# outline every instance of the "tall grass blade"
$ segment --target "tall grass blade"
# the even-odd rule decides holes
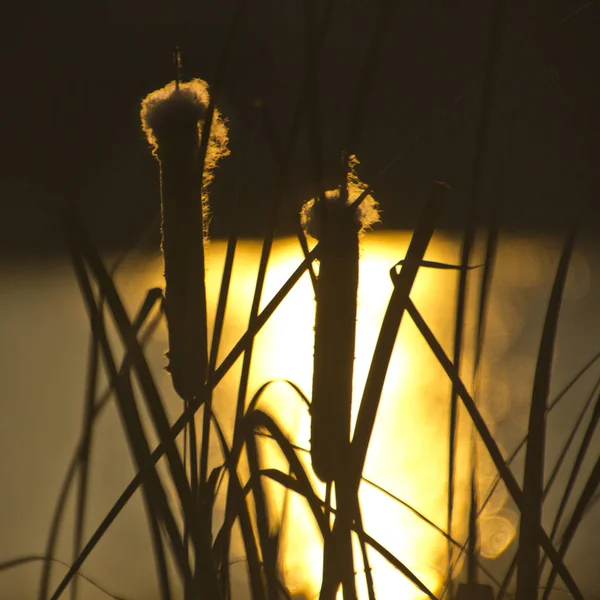
[[[356,488],[363,470],[385,379],[391,356],[407,301],[421,262],[433,234],[436,221],[442,206],[443,193],[448,187],[444,184],[436,182],[428,199],[418,225],[413,235],[406,255],[405,262],[397,276],[397,284],[393,292],[385,314],[371,363],[358,414],[351,445],[350,460]]]
[[[539,540],[537,533],[541,526],[543,497],[546,413],[555,343],[560,309],[570,261],[575,241],[576,229],[572,228],[565,242],[557,270],[544,323],[536,367],[529,419],[523,490],[523,499],[519,535],[517,578],[517,600],[537,600],[540,576],[539,568],[540,562]]]
[[[268,600],[278,600],[277,556],[276,552],[278,533],[274,537],[271,533],[267,503],[267,498],[261,482],[259,456],[255,436],[246,437],[246,445],[250,475],[252,483],[251,489],[254,501],[258,538],[262,556],[262,562],[266,585],[266,596]]]
[[[468,276],[468,272],[465,268],[469,263],[475,239],[475,227],[477,220],[477,211],[481,202],[481,193],[485,164],[485,157],[488,150],[493,101],[497,80],[497,67],[500,49],[505,0],[495,0],[490,25],[490,31],[480,109],[476,135],[475,150],[472,168],[472,179],[469,193],[467,221],[461,248],[461,265],[463,269],[459,274],[455,319],[454,350],[453,362],[460,375],[464,340]],[[452,534],[454,503],[454,485],[456,438],[458,423],[458,394],[453,384],[451,392],[449,425],[447,522],[448,534]],[[475,549],[471,548],[469,554],[471,558],[468,568],[468,580],[476,580],[475,564],[472,559]],[[476,522],[470,522],[472,544],[476,543],[477,531]],[[448,568],[452,563],[453,546],[448,544]],[[471,501],[475,502],[475,491],[471,490]],[[471,515],[477,511],[471,506]]]
[[[83,444],[80,456],[79,484],[77,492],[75,525],[73,551],[74,559],[78,556],[81,549],[85,519],[85,511],[87,496],[89,468],[89,460],[91,451],[94,416],[94,406],[97,385],[99,362],[99,348],[96,340],[91,335],[87,373],[86,392],[82,431]],[[77,600],[77,577],[71,587],[71,600]]]
[[[213,334],[210,350],[208,372],[208,381],[210,382],[215,371],[222,334],[230,286],[237,243],[237,231],[239,222],[237,217],[239,202],[239,195],[237,195],[235,204],[233,208],[233,217],[228,241],[216,313],[214,321]],[[209,384],[209,388],[206,393],[201,444],[199,481],[201,486],[206,482],[208,467],[208,459],[211,428],[210,427],[212,408],[212,389]]]

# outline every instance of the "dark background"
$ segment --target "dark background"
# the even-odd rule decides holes
[[[214,85],[224,47],[230,48],[216,102],[229,121],[231,156],[222,162],[213,187],[211,236],[226,236],[235,196],[240,198],[241,234],[260,237],[265,227],[270,203],[279,190],[281,153],[274,154],[273,138],[281,148],[289,136],[295,108],[307,72],[316,73],[316,101],[303,100],[304,111],[289,159],[283,188],[286,200],[278,232],[291,233],[298,205],[320,188],[316,157],[326,186],[335,186],[340,152],[348,147],[350,124],[359,123],[351,147],[361,161],[360,176],[370,184],[393,156],[402,155],[393,168],[375,182],[375,195],[383,208],[383,228],[413,227],[432,179],[443,179],[452,187],[441,226],[461,227],[471,184],[493,0],[391,1],[382,27],[378,23],[380,0],[337,0],[315,70],[307,66],[307,49],[315,49],[315,25],[321,18],[326,0],[228,0],[171,2],[106,0],[94,3],[62,0],[54,3],[22,2],[3,10],[0,178],[2,209],[0,256],[48,256],[63,250],[58,207],[74,200],[96,239],[104,247],[119,248],[135,242],[145,231],[151,231],[150,245],[158,243],[159,175],[139,124],[140,99],[174,78],[172,51],[177,44],[182,50],[183,78],[200,77]],[[485,225],[489,203],[499,201],[503,228],[563,231],[584,201],[590,204],[584,223],[590,234],[599,229],[597,191],[600,88],[600,7],[586,0],[522,1],[507,2],[487,146],[479,222]],[[358,88],[365,92],[362,118],[353,117]],[[241,11],[230,46],[226,44],[239,5]],[[372,63],[366,58],[374,46],[377,53]],[[308,132],[318,130],[317,146]]]

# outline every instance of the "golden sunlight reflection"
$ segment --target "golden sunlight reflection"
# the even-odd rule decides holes
[[[448,567],[448,546],[444,536],[395,499],[399,498],[446,531],[449,406],[450,386],[446,376],[410,319],[405,316],[396,342],[363,475],[387,493],[364,481],[359,492],[365,531],[410,568],[433,593],[441,592]],[[249,391],[251,397],[266,380],[291,380],[310,397],[313,353],[314,298],[311,281],[306,272],[256,338]],[[388,271],[404,256],[410,239],[406,232],[367,235],[362,245],[358,307],[353,420],[356,414],[386,305],[393,289]],[[322,541],[305,501],[272,482],[267,482],[273,519],[283,519],[281,567],[291,591],[312,599],[318,595],[321,581]],[[420,269],[411,297],[447,352],[451,355],[456,271]],[[260,242],[239,241],[220,354],[222,360],[247,327],[261,248]],[[309,449],[310,422],[307,407],[289,385],[279,382],[267,388],[258,406],[273,416],[295,444]],[[515,520],[505,506],[507,496],[503,487],[499,487],[480,520],[482,555],[491,558],[503,552],[515,535]],[[472,431],[466,414],[461,411],[458,430],[455,513],[451,534],[461,543],[465,542]],[[296,238],[275,240],[261,305],[265,306],[302,260],[302,251]],[[416,600],[425,596],[372,548],[368,553],[378,598]],[[511,344],[521,326],[514,310],[497,311],[492,307],[489,331],[491,355],[496,358]],[[214,409],[231,436],[240,360],[216,390]],[[490,427],[508,413],[511,399],[507,387],[487,373],[480,388],[494,391],[481,409]],[[207,253],[209,264],[207,271],[209,311],[214,315],[226,249],[223,242],[211,242]],[[458,244],[440,236],[435,238],[427,257],[431,260],[458,263]],[[261,443],[263,467],[286,469],[286,463],[274,444],[265,439]],[[486,494],[496,472],[483,455],[480,461],[479,494]],[[324,497],[324,487],[311,472],[308,454],[300,455],[316,492]],[[357,583],[361,598],[367,598],[360,555],[357,547]],[[471,357],[465,355],[463,376],[470,386]],[[473,332],[473,324],[467,322],[467,333]],[[542,260],[531,256],[531,263]]]

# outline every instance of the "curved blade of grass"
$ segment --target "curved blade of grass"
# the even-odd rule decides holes
[[[307,408],[310,412],[310,401],[298,385],[296,385],[293,381],[286,379],[272,379],[261,385],[249,403],[247,412],[250,412],[256,409],[261,398],[267,388],[276,383],[283,383],[289,385],[296,393],[301,401]]]
[[[255,431],[261,429],[266,429],[275,441],[287,460],[291,471],[300,483],[303,489],[312,491],[312,487],[303,466],[298,457],[292,444],[272,418],[264,412],[258,409],[255,409],[244,417],[243,429],[244,437],[246,438],[251,435],[255,435]],[[321,516],[318,524],[321,524],[320,529],[327,530],[328,526],[323,519],[321,510]]]
[[[261,411],[256,410],[247,414],[246,417],[252,417],[252,421],[259,422],[253,426],[266,428],[270,435],[277,443],[289,462],[292,471],[299,479],[275,469],[262,469],[260,473],[278,482],[306,498],[318,526],[324,538],[328,535],[329,529],[322,517],[324,502],[317,497],[296,454],[296,448],[289,441],[270,417]],[[406,576],[423,592],[435,600],[435,597],[409,569],[381,545],[365,533],[362,528],[355,525],[355,530],[357,534]],[[331,508],[332,513],[336,511]]]
[[[218,552],[222,559],[223,565],[228,554],[228,536],[232,525],[241,509],[240,521],[244,538],[248,537],[247,543],[251,543],[249,538],[252,533],[252,529],[247,508],[240,494],[240,489],[236,485],[236,498],[232,499],[238,509],[231,508],[229,518],[226,514],[225,520],[229,525],[221,527],[220,537],[218,535],[219,543],[215,542],[214,546],[219,548]],[[264,393],[269,386],[278,381],[286,383],[293,388],[304,402],[308,405],[308,400],[299,387],[289,380],[271,380],[262,385],[253,396],[248,405],[247,412],[253,411]],[[263,548],[263,560],[267,562],[264,554],[265,548],[264,544],[269,544],[268,528],[263,524],[267,517],[266,509],[259,505],[262,498],[258,497],[256,511],[262,511],[258,520],[259,532],[259,540]],[[242,448],[244,443],[251,444],[246,437],[240,435],[234,443],[226,464],[229,472],[236,468]],[[270,566],[271,571],[270,578],[270,584],[267,591],[271,595],[275,593],[277,579],[276,574],[276,557],[271,557]],[[255,579],[261,577],[258,559],[249,559],[248,563],[249,569],[253,570]],[[249,460],[252,460],[252,447],[247,445]],[[259,587],[262,583],[256,586],[256,593],[265,594]],[[258,490],[257,494],[262,494],[262,490]],[[254,465],[255,469],[259,467]]]
[[[388,497],[406,508],[410,511],[418,518],[432,528],[458,548],[465,548],[458,541],[450,537],[446,531],[429,519],[413,506],[387,490],[383,487],[371,480],[363,476],[360,480],[373,487]],[[310,454],[310,450],[297,445],[290,442],[290,446],[297,452],[301,452],[306,454]],[[491,573],[487,571],[480,564],[480,567],[491,580],[498,585],[500,584]],[[268,433],[255,432],[255,435],[268,437],[270,439],[274,438]],[[264,469],[260,472],[267,471],[270,469]]]
[[[276,440],[290,463],[290,468],[298,475],[305,485],[310,485],[304,470],[293,449],[286,443],[287,439],[271,418],[261,411],[253,410],[247,412],[240,424],[240,439],[247,442],[250,436],[254,436],[254,428],[265,426]],[[246,504],[244,500],[244,491],[239,484],[234,470],[237,459],[233,451],[229,461],[228,469],[230,476],[235,475],[236,486],[232,498],[236,501],[229,512],[226,512],[224,522],[215,539],[213,547],[216,554],[224,558],[228,553],[230,533],[236,519],[244,513],[248,514]],[[258,563],[255,568],[255,577],[262,577]],[[244,538],[252,534],[251,528],[247,534],[242,531]],[[241,444],[233,450],[239,455]],[[250,491],[251,485],[247,484],[246,493]],[[261,415],[264,415],[264,420],[261,420]],[[241,521],[242,528],[245,522]],[[248,549],[246,553],[248,558]]]
[[[252,482],[251,489],[254,502],[259,544],[262,556],[262,562],[266,586],[266,597],[270,600],[278,600],[277,583],[277,555],[275,551],[277,547],[276,540],[271,534],[267,504],[267,500],[260,476],[260,465],[256,438],[252,435],[246,438],[246,445],[250,477]]]
[[[440,364],[450,379],[455,383],[458,394],[471,418],[473,423],[506,487],[517,507],[521,510],[523,503],[523,493],[516,480],[503,458],[499,448],[472,398],[460,378],[455,367],[446,354],[435,336],[412,301],[408,299],[406,308],[411,317]],[[545,531],[540,527],[535,532],[536,537],[544,550],[558,570],[561,577],[572,595],[579,600],[583,600],[583,597],[575,582],[551,542]]]
[[[365,542],[375,550],[410,581],[418,589],[432,600],[437,600],[437,598],[418,578],[413,572],[380,543],[363,531],[357,531],[358,535],[364,538]]]
[[[576,231],[574,227],[566,239],[561,255],[552,290],[543,327],[534,380],[528,428],[528,439],[526,452],[520,527],[519,534],[517,577],[517,600],[536,600],[540,581],[540,557],[539,540],[536,534],[542,524],[542,508],[543,500],[546,412],[560,309],[571,257],[575,242]]]
[[[0,563],[0,572],[31,563],[42,562],[49,562],[61,565],[69,569],[69,564],[59,559],[45,556],[34,555],[30,555],[8,560]],[[78,571],[76,574],[105,595],[114,600],[127,600],[123,597],[112,593],[108,591],[103,587],[85,574]]]
[[[299,494],[306,499],[312,512],[316,522],[319,524],[317,516],[323,512],[324,502],[318,498],[312,489],[308,490],[300,480],[296,479],[291,476],[276,469],[263,469],[260,474],[279,483],[288,489]],[[432,600],[437,600],[436,596],[423,584],[413,572],[380,543],[370,536],[357,526],[353,529],[361,539],[383,557],[415,585],[415,587],[425,594]],[[327,531],[326,527],[320,527],[321,534],[325,534]],[[331,511],[335,513],[335,509],[331,508]]]
[[[442,535],[445,539],[449,540],[452,544],[464,553],[465,545],[461,545],[458,541],[450,537],[446,531],[429,519],[413,506],[390,492],[375,482],[363,476],[360,480],[373,487],[409,510],[418,518]],[[478,567],[498,588],[501,584],[495,576],[478,561]],[[301,452],[306,454],[310,454],[310,450],[291,443],[292,448],[297,452]],[[270,434],[257,432],[256,435],[261,435],[273,439]],[[455,562],[455,566],[462,555],[461,554]],[[268,469],[264,469],[260,472],[268,471]],[[481,507],[480,512],[483,510],[484,506]]]
[[[312,503],[307,492],[314,495],[303,468],[297,457],[293,447],[272,419],[260,410],[255,410],[245,416],[245,427],[254,429],[260,427],[266,428],[273,437],[289,462],[293,473],[297,476],[301,476],[299,480],[300,485],[295,488],[303,490],[302,494],[309,501],[309,505],[314,506],[316,502]],[[364,536],[368,544],[372,546],[407,577],[423,592],[435,600],[435,597],[410,570],[383,547],[356,526],[357,533]],[[327,527],[324,523],[319,527],[322,533],[327,532]],[[282,477],[292,479],[291,477],[280,472]],[[318,513],[313,510],[313,515],[322,514],[322,509]],[[319,517],[317,524],[324,521]],[[251,431],[247,431],[248,435],[252,435]]]
[[[268,381],[261,385],[252,398],[248,406],[247,414],[251,414],[255,411],[262,396],[269,386],[279,382],[287,384],[294,389],[302,402],[310,409],[310,402],[299,387],[290,380],[278,379]],[[304,475],[303,479],[307,482],[309,481],[301,464],[294,453],[297,450],[305,451],[296,447],[280,432],[281,437],[279,439],[283,439],[287,440],[285,448],[288,453],[287,458],[290,465],[296,471],[300,470]],[[244,435],[238,445],[232,449],[231,453],[227,456],[226,463],[230,468],[237,463],[242,445],[248,439]],[[234,518],[226,519],[219,534],[215,540],[215,548],[224,542],[218,540],[224,540],[225,533],[233,524]],[[262,435],[255,431],[253,435]],[[268,434],[271,439],[276,439],[270,434]]]

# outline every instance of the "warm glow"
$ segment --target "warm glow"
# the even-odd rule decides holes
[[[367,460],[364,476],[421,512],[442,529],[446,529],[449,396],[451,385],[409,317],[405,315],[392,359]],[[310,278],[306,273],[256,338],[249,392],[250,396],[267,380],[288,379],[296,383],[310,398],[313,354],[314,297]],[[364,481],[359,492],[365,530],[413,571],[434,594],[441,591],[447,570],[447,542],[443,536],[392,498]],[[409,240],[408,233],[370,234],[364,239],[361,256],[353,416],[354,420],[384,312],[392,290],[389,271],[396,262],[404,257]],[[281,564],[291,590],[312,598],[318,596],[322,563],[322,541],[304,500],[288,493]],[[456,272],[421,269],[411,297],[447,351],[451,350]],[[242,241],[238,247],[220,357],[224,357],[246,328],[261,248],[260,242]],[[309,449],[310,424],[307,409],[290,387],[278,382],[269,388],[258,405],[273,416],[297,445]],[[515,520],[504,508],[506,493],[500,488],[481,520],[482,555],[493,558],[506,549],[515,534]],[[466,538],[471,427],[464,411],[460,415],[453,536],[462,543]],[[298,241],[291,238],[275,241],[261,306],[266,304],[303,259]],[[424,597],[409,581],[372,549],[369,553],[378,598],[416,600]],[[225,243],[210,242],[207,275],[210,313],[214,314],[225,253]],[[240,361],[218,388],[216,410],[228,428],[232,424],[235,386]],[[453,263],[458,261],[456,245],[439,237],[432,245],[428,259]],[[507,390],[501,389],[485,412],[490,424],[508,409]],[[508,314],[491,321],[491,337],[513,336],[514,324]],[[264,443],[264,466],[286,469],[285,462],[273,444]],[[280,516],[286,495],[280,486],[270,484],[273,516]],[[485,492],[495,473],[486,456],[481,458],[480,494]],[[367,597],[358,546],[356,553],[357,583],[361,598]],[[314,490],[324,495],[324,485],[313,477]],[[465,374],[470,372],[470,360],[465,356]],[[300,456],[310,472],[308,454]]]

